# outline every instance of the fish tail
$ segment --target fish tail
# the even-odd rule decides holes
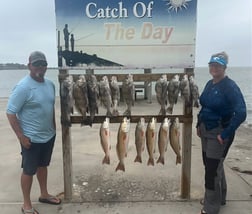
[[[135,162],[137,162],[142,163],[142,159],[141,156],[137,155],[134,161]]]
[[[105,154],[104,160],[103,158],[102,164],[110,164],[110,156],[106,155]]]
[[[199,108],[199,104],[198,101],[195,101],[194,103],[194,107]]]
[[[164,166],[164,157],[162,157],[160,156],[157,161],[156,163],[162,163]]]
[[[166,111],[168,112],[166,113],[172,114],[173,110],[173,107],[171,106],[169,106]]]
[[[125,167],[124,163],[119,162],[117,166],[115,171],[121,170],[125,172]]]
[[[116,109],[114,109],[112,113],[113,116],[118,116],[119,115],[119,111]]]
[[[177,156],[176,160],[176,164],[181,164],[181,156],[179,156],[181,155]]]
[[[148,167],[150,165],[154,166],[154,159],[153,158],[149,158],[148,162],[147,163]]]

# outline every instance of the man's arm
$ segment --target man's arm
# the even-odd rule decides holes
[[[29,149],[31,145],[30,140],[29,138],[24,135],[22,130],[20,126],[16,115],[14,114],[8,114],[7,112],[7,117],[12,128],[16,135],[18,139],[24,148]]]

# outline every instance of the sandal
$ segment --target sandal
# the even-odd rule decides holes
[[[41,198],[41,196],[38,200],[39,202],[44,203],[55,205],[57,205],[61,204],[61,199],[56,197],[57,196],[50,196],[46,198]]]
[[[201,199],[200,202],[201,205],[204,205],[204,199]]]
[[[202,209],[199,214],[208,214]]]
[[[39,214],[39,213],[36,209],[32,207],[31,209],[24,209],[22,206],[21,210],[23,214]]]

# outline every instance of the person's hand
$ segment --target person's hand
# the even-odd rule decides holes
[[[221,137],[221,135],[217,135],[217,139],[220,144],[224,144],[224,141]]]
[[[19,140],[21,144],[24,148],[29,149],[31,145],[30,139],[24,135],[23,134],[20,138],[19,136]]]
[[[201,137],[201,134],[199,126],[198,128],[196,128],[198,138],[199,137]]]

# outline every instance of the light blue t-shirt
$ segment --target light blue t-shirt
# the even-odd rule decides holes
[[[47,79],[43,82],[38,82],[33,79],[28,75],[21,80],[14,88],[9,99],[7,106],[7,114],[16,114],[19,121],[21,127],[25,136],[29,137],[33,143],[45,143],[52,138],[55,134],[55,128],[53,123],[54,115],[55,93],[55,87],[52,81]]]

